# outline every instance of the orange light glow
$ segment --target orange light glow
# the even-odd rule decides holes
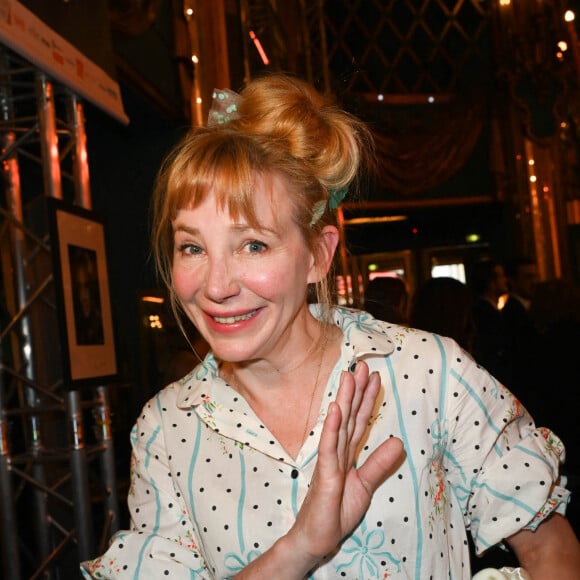
[[[140,299],[144,302],[156,303],[160,304],[164,303],[164,299],[162,297],[148,296],[144,296]]]
[[[249,35],[253,42],[261,58],[263,63],[267,66],[270,62],[268,57],[259,39],[253,30],[249,30]]]

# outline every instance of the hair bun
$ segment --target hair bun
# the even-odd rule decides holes
[[[358,173],[363,147],[371,143],[370,135],[363,122],[336,106],[335,99],[330,95],[320,93],[305,81],[289,75],[273,74],[253,80],[242,92],[238,107],[239,118],[233,122],[246,133],[268,137],[276,145],[287,149],[287,153],[304,163],[327,191],[345,189]]]

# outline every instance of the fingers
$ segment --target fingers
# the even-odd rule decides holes
[[[351,410],[348,423],[348,436],[352,437],[356,423],[356,420],[369,378],[369,370],[367,364],[362,361],[358,363],[352,376],[354,380],[355,389],[351,405]]]
[[[358,468],[358,477],[371,497],[378,487],[398,465],[402,458],[404,453],[404,449],[401,440],[395,437],[391,437],[381,444],[376,450],[372,452],[363,465]]]
[[[341,410],[342,418],[339,430],[337,451],[339,455],[339,461],[345,470],[352,466],[357,447],[366,431],[373,408],[380,389],[380,378],[377,372],[370,375],[367,364],[361,361],[357,365],[353,373],[342,372],[341,381],[336,401]]]
[[[339,388],[335,402],[331,403],[328,408],[327,416],[324,423],[319,444],[318,455],[318,464],[320,470],[326,469],[330,470],[337,469],[344,473],[349,465],[349,446],[351,438],[349,427],[353,422],[353,402],[358,409],[360,405],[361,394],[355,395],[365,383],[359,379],[357,382],[353,374],[343,371],[341,374]],[[325,472],[330,475],[331,471]],[[363,368],[362,375],[365,372]]]
[[[318,448],[318,466],[322,469],[326,468],[333,469],[338,469],[338,456],[337,451],[340,427],[342,420],[342,414],[339,406],[335,401],[329,405],[326,417],[324,423]]]
[[[339,427],[336,452],[338,453],[340,465],[344,468],[347,451],[350,439],[349,432],[349,425],[351,421],[353,403],[357,386],[353,375],[347,372],[342,372],[341,376],[339,389],[337,394],[336,403],[340,409],[341,413],[341,419]]]
[[[339,469],[344,472],[352,466],[357,448],[365,433],[381,386],[379,374],[375,372],[369,375],[369,370],[367,364],[361,361],[357,365],[354,373],[342,372],[339,389],[335,403],[330,404],[321,436],[319,447],[319,460],[323,461],[325,466]]]
[[[361,392],[362,395],[360,404],[355,418],[354,429],[351,438],[351,450],[352,456],[349,461],[352,464],[356,450],[360,442],[364,436],[369,426],[369,420],[372,414],[378,396],[380,391],[381,384],[380,375],[374,371],[368,378],[364,391]]]

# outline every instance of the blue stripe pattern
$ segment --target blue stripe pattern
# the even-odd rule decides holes
[[[415,516],[417,528],[417,548],[416,552],[417,556],[415,568],[415,576],[416,580],[421,580],[422,551],[423,547],[422,522],[421,523],[420,511],[418,503],[419,498],[417,472],[411,454],[407,453],[407,460],[413,483],[415,502]],[[394,371],[390,357],[384,357],[391,381],[393,393],[397,409],[397,413],[401,434],[401,438],[405,449],[410,449],[409,441],[405,426],[400,396],[396,382]]]
[[[238,529],[238,539],[240,547],[240,553],[245,554],[245,544],[243,532],[244,531],[243,524],[243,516],[246,492],[245,460],[244,455],[239,451],[240,467],[240,478],[241,484],[238,505],[237,523]]]

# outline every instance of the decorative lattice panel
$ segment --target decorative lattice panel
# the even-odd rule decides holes
[[[345,91],[360,93],[408,94],[457,92],[468,86],[479,84],[489,76],[490,56],[486,2],[475,0],[327,0],[324,7],[327,33],[328,63],[335,82],[343,85]]]

